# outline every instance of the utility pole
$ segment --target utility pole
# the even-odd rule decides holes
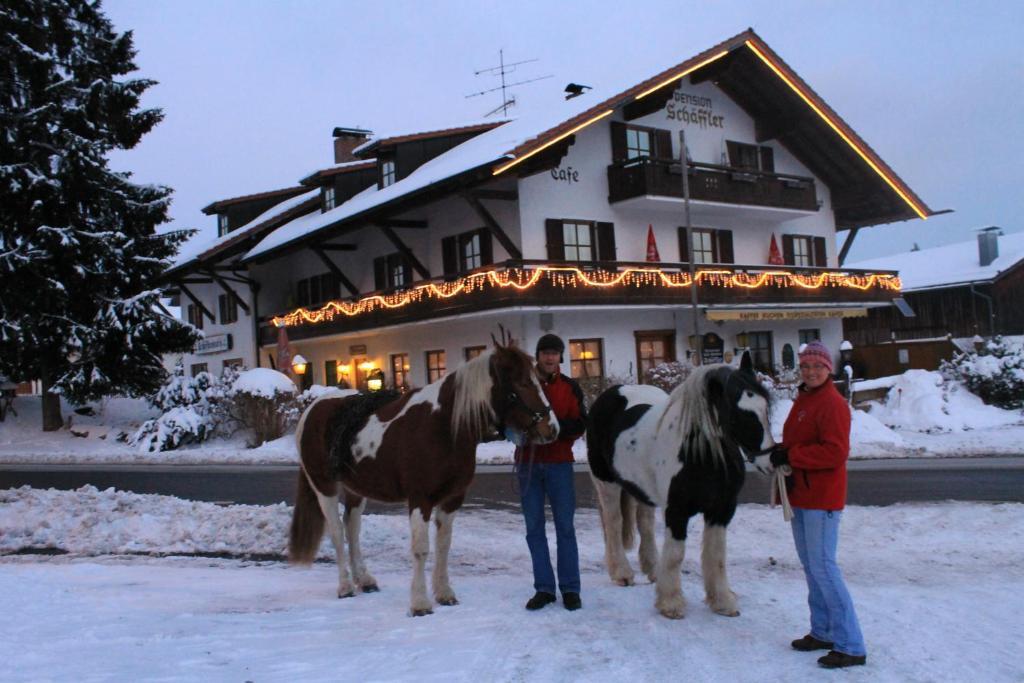
[[[690,195],[688,177],[687,150],[684,130],[679,130],[680,150],[680,160],[684,206],[684,216],[685,238],[687,243],[688,269],[691,283],[690,292],[692,319],[696,348],[694,349],[696,365],[702,364],[702,350],[703,344],[700,330],[698,300],[698,288],[695,276],[696,275],[694,247],[690,208]]]

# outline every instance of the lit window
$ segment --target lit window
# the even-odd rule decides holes
[[[602,339],[579,339],[575,340],[569,339],[570,373],[573,378],[599,378],[603,377]]]
[[[394,385],[396,389],[403,391],[409,388],[409,383],[408,376],[410,369],[409,355],[405,353],[391,355],[391,368]]]
[[[436,351],[426,351],[427,371],[427,379],[428,383],[432,383],[442,378],[446,372],[446,353],[443,349]]]
[[[486,346],[471,346],[469,347],[465,347],[464,352],[465,361],[469,361],[479,356],[486,350]]]
[[[564,259],[571,261],[594,261],[594,254],[592,232],[592,227],[590,223],[583,223],[563,222]]]

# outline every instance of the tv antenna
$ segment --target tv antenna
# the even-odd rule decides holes
[[[499,75],[502,85],[464,96],[468,99],[501,90],[502,104],[483,115],[487,117],[501,111],[503,116],[507,116],[508,109],[516,105],[516,99],[514,94],[510,95],[507,91],[511,87],[525,84],[554,77],[549,75],[519,81],[512,83],[506,83],[506,75],[514,73],[520,65],[540,61],[536,59],[531,59],[510,63],[504,63],[503,49],[499,49],[499,66],[481,69],[474,72],[474,76],[487,75]]]

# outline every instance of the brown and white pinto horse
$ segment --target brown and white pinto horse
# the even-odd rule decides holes
[[[335,549],[339,577],[338,598],[354,596],[356,588],[366,593],[377,590],[376,580],[366,569],[359,543],[361,515],[367,498],[387,502],[408,501],[413,566],[410,613],[413,617],[432,613],[432,603],[426,592],[425,565],[429,550],[429,522],[433,513],[436,527],[432,589],[434,600],[443,605],[458,604],[447,574],[453,519],[474,476],[476,445],[498,428],[514,439],[542,444],[556,439],[559,426],[536,377],[532,359],[509,342],[506,346],[495,341],[495,348],[468,362],[453,373],[421,389],[401,395],[327,395],[314,402],[301,417],[296,435],[301,462],[297,498],[290,532],[289,555],[291,562],[309,563],[315,558],[326,526]],[[345,524],[340,520],[338,504],[342,495],[345,506]]]

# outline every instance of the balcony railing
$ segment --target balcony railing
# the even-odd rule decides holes
[[[702,163],[691,162],[687,164],[690,196],[692,200],[814,211],[819,209],[813,178],[757,171]],[[683,197],[680,161],[642,157],[612,164],[608,167],[609,199],[612,203],[643,196]]]
[[[690,282],[687,263],[527,261],[526,260],[490,265],[454,279],[438,279],[416,282],[407,289],[391,292],[375,292],[356,298],[336,301],[317,308],[286,311],[261,321],[260,343],[269,345],[276,341],[275,324],[287,324],[289,338],[298,339],[337,334],[473,312],[523,306],[573,306],[690,305]],[[699,304],[739,306],[764,304],[847,305],[887,302],[900,290],[896,271],[864,271],[723,264],[701,264],[696,268]]]

